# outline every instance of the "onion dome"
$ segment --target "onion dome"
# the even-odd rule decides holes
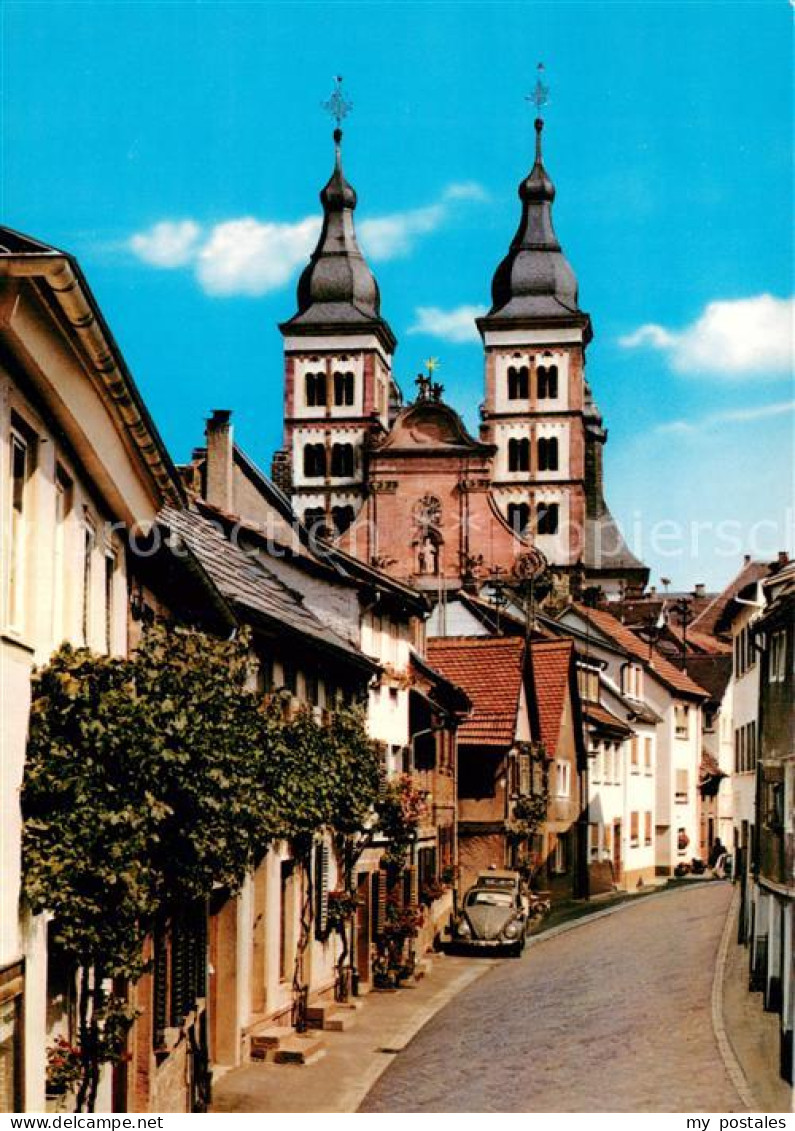
[[[380,314],[380,292],[375,278],[363,256],[357,242],[353,214],[357,204],[357,194],[344,175],[341,158],[342,131],[338,128],[334,130],[335,164],[331,177],[320,193],[320,199],[323,209],[323,224],[317,245],[300,277],[297,288],[297,313],[281,328],[286,332],[338,333],[347,330],[359,332],[369,329],[379,334],[390,352],[394,349],[395,340],[391,330]]]
[[[555,196],[555,187],[543,164],[541,140],[543,120],[539,118],[535,120],[536,141],[535,162],[530,173],[520,184],[518,193],[522,204],[521,219],[508,253],[496,270],[492,285],[492,308],[481,323],[558,319],[587,319],[578,306],[578,289],[576,277],[562,251],[554,230],[552,219],[552,206]]]

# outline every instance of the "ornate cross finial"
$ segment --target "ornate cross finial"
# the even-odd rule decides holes
[[[337,75],[334,80],[335,86],[328,100],[321,104],[323,109],[332,117],[336,125],[336,130],[340,131],[342,122],[353,109],[353,103],[346,99],[342,86],[343,79],[341,75]]]
[[[530,94],[526,95],[526,100],[534,104],[536,108],[536,113],[540,116],[543,107],[547,105],[549,101],[549,88],[543,81],[545,69],[543,63],[539,62],[537,66],[537,78],[535,86]]]
[[[435,372],[440,366],[439,358],[429,357],[425,362],[428,378],[432,379]]]

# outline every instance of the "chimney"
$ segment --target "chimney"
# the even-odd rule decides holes
[[[230,422],[231,410],[215,409],[206,423],[206,502],[228,513],[234,513],[233,468],[233,428]]]
[[[705,596],[706,588],[704,583],[697,583],[694,588],[694,596],[697,598],[701,598]]]
[[[750,564],[751,560],[751,555],[749,554],[745,554],[744,557],[744,565],[746,566]]]
[[[781,550],[778,552],[777,561],[779,566],[786,566],[789,562],[789,556],[787,550]]]
[[[656,586],[651,586],[649,590],[649,596],[651,597],[655,597],[657,592]]]

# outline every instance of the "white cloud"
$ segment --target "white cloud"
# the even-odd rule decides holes
[[[210,295],[260,295],[284,287],[308,259],[316,243],[321,227],[320,217],[312,216],[291,223],[264,221],[252,217],[234,218],[217,224],[205,232],[195,220],[162,221],[147,231],[133,235],[127,242],[128,249],[150,266],[163,269],[192,266],[200,286]],[[436,201],[424,207],[361,220],[356,227],[364,252],[375,261],[384,261],[408,255],[420,238],[431,233],[449,221],[456,202],[488,200],[487,192],[477,182],[461,182],[447,186]]]
[[[196,264],[196,275],[201,286],[209,295],[224,295],[243,294],[255,296],[279,289],[290,281],[298,267],[306,262],[317,241],[321,225],[319,218],[309,217],[295,223],[261,222],[253,218],[244,218],[223,222],[213,228],[208,239],[199,252]]]
[[[166,269],[178,268],[187,265],[194,257],[201,233],[201,227],[194,221],[188,220],[180,221],[161,221],[145,232],[133,235],[128,242],[128,246],[136,256],[151,266]]]
[[[666,353],[673,369],[679,372],[713,373],[733,378],[755,373],[767,374],[791,372],[793,364],[793,328],[795,321],[795,299],[783,299],[767,294],[744,299],[710,302],[695,322],[681,330],[672,330],[657,324],[645,324],[632,333],[619,339],[619,344],[626,348],[650,346]]]
[[[418,307],[415,311],[416,320],[408,330],[408,334],[426,334],[456,343],[479,340],[479,334],[474,320],[486,312],[484,308],[472,305],[462,305],[451,310],[446,310],[436,307]]]
[[[723,411],[708,415],[696,421],[679,420],[664,423],[657,426],[654,431],[660,434],[671,433],[682,435],[700,433],[716,425],[725,424],[750,422],[762,419],[795,413],[795,400],[770,404]]]

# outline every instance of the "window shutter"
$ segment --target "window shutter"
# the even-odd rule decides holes
[[[407,875],[407,886],[408,902],[413,905],[419,904],[419,880],[418,869],[416,865],[411,865],[406,869]]]
[[[324,939],[328,931],[328,910],[329,876],[330,855],[328,842],[324,840],[316,846],[315,861],[315,893],[316,905],[315,922],[316,936],[320,939]]]
[[[676,769],[676,795],[687,795],[688,791],[688,773],[687,769]]]
[[[180,1026],[184,1017],[184,1004],[187,992],[188,965],[186,958],[184,924],[177,919],[172,923],[171,936],[171,967],[170,1022],[171,1026],[176,1027]]]
[[[374,925],[374,932],[377,936],[383,934],[386,922],[387,884],[387,874],[385,870],[380,870],[376,873],[377,889],[377,897],[375,905]]]
[[[153,1041],[156,1048],[161,1046],[163,1031],[167,1024],[168,955],[165,931],[161,927],[155,930],[154,941],[153,974]]]

